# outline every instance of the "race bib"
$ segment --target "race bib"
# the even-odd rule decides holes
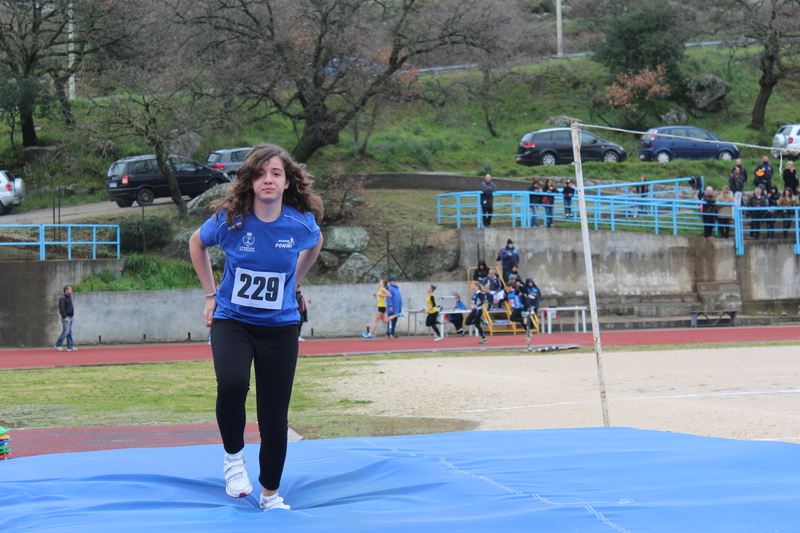
[[[280,310],[282,306],[285,280],[285,273],[265,272],[259,272],[245,269],[237,268],[231,301],[232,303],[242,306],[264,309]]]

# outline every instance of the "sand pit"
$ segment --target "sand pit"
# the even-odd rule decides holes
[[[352,363],[352,374],[346,377],[324,381],[332,402],[344,399],[372,402],[354,407],[354,413],[384,416],[406,416],[462,419],[476,422],[482,430],[528,429],[603,426],[595,353],[559,352],[511,355],[506,351],[492,356],[425,358],[383,361],[372,364]],[[791,346],[616,352],[604,352],[604,364],[610,421],[611,425],[738,439],[800,442],[800,346]]]

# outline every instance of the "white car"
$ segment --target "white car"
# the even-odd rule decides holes
[[[8,171],[0,170],[0,215],[10,214],[14,206],[19,206],[25,195],[25,190],[24,181],[20,178],[16,178]]]
[[[772,155],[779,158],[782,153],[785,159],[797,159],[800,155],[800,124],[788,124],[781,127],[777,133],[773,136],[773,148]]]

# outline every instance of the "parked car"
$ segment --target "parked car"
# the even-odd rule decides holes
[[[797,159],[800,154],[800,124],[787,124],[780,128],[773,138],[773,148],[782,149],[784,159]],[[772,155],[779,158],[780,152],[773,150]]]
[[[106,180],[106,195],[108,200],[116,202],[119,207],[130,207],[135,200],[141,206],[151,205],[154,199],[171,196],[168,182],[157,166],[155,155],[141,155],[126,158],[115,161],[108,170]],[[218,185],[229,182],[227,176],[221,172],[207,167],[188,158],[173,155],[167,160],[175,176],[182,194],[193,198]]]
[[[643,135],[638,154],[640,161],[656,161],[662,163],[666,163],[674,159],[707,159],[716,158],[721,160],[730,161],[739,157],[739,149],[734,145],[726,142],[716,135],[702,128],[687,126],[664,126],[666,127],[651,128]],[[667,135],[686,138],[663,137]]]
[[[25,188],[24,181],[20,178],[14,176],[8,171],[0,170],[0,215],[10,214],[14,207],[20,205],[25,195]]]
[[[544,165],[566,164],[574,161],[571,128],[551,128],[526,133],[519,142],[516,157],[516,164],[531,166],[539,164]],[[581,161],[595,161],[618,162],[624,161],[627,157],[627,153],[621,145],[608,141],[588,132],[580,131],[580,145]]]
[[[249,147],[215,150],[209,154],[206,161],[206,165],[213,169],[218,170],[226,174],[230,181],[234,181],[236,177],[236,172],[242,165],[246,156],[252,148]]]

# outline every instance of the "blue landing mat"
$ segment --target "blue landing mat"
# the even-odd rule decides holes
[[[235,500],[226,496],[221,471],[223,451],[219,445],[147,449],[133,449],[26,457],[0,462],[0,531],[142,532],[336,532],[423,531],[540,532],[795,532],[800,531],[800,444],[742,441],[622,428],[585,428],[552,430],[470,432],[415,436],[291,442],[281,493],[293,510],[258,511],[255,496]],[[245,448],[251,478],[257,493],[257,445]]]

